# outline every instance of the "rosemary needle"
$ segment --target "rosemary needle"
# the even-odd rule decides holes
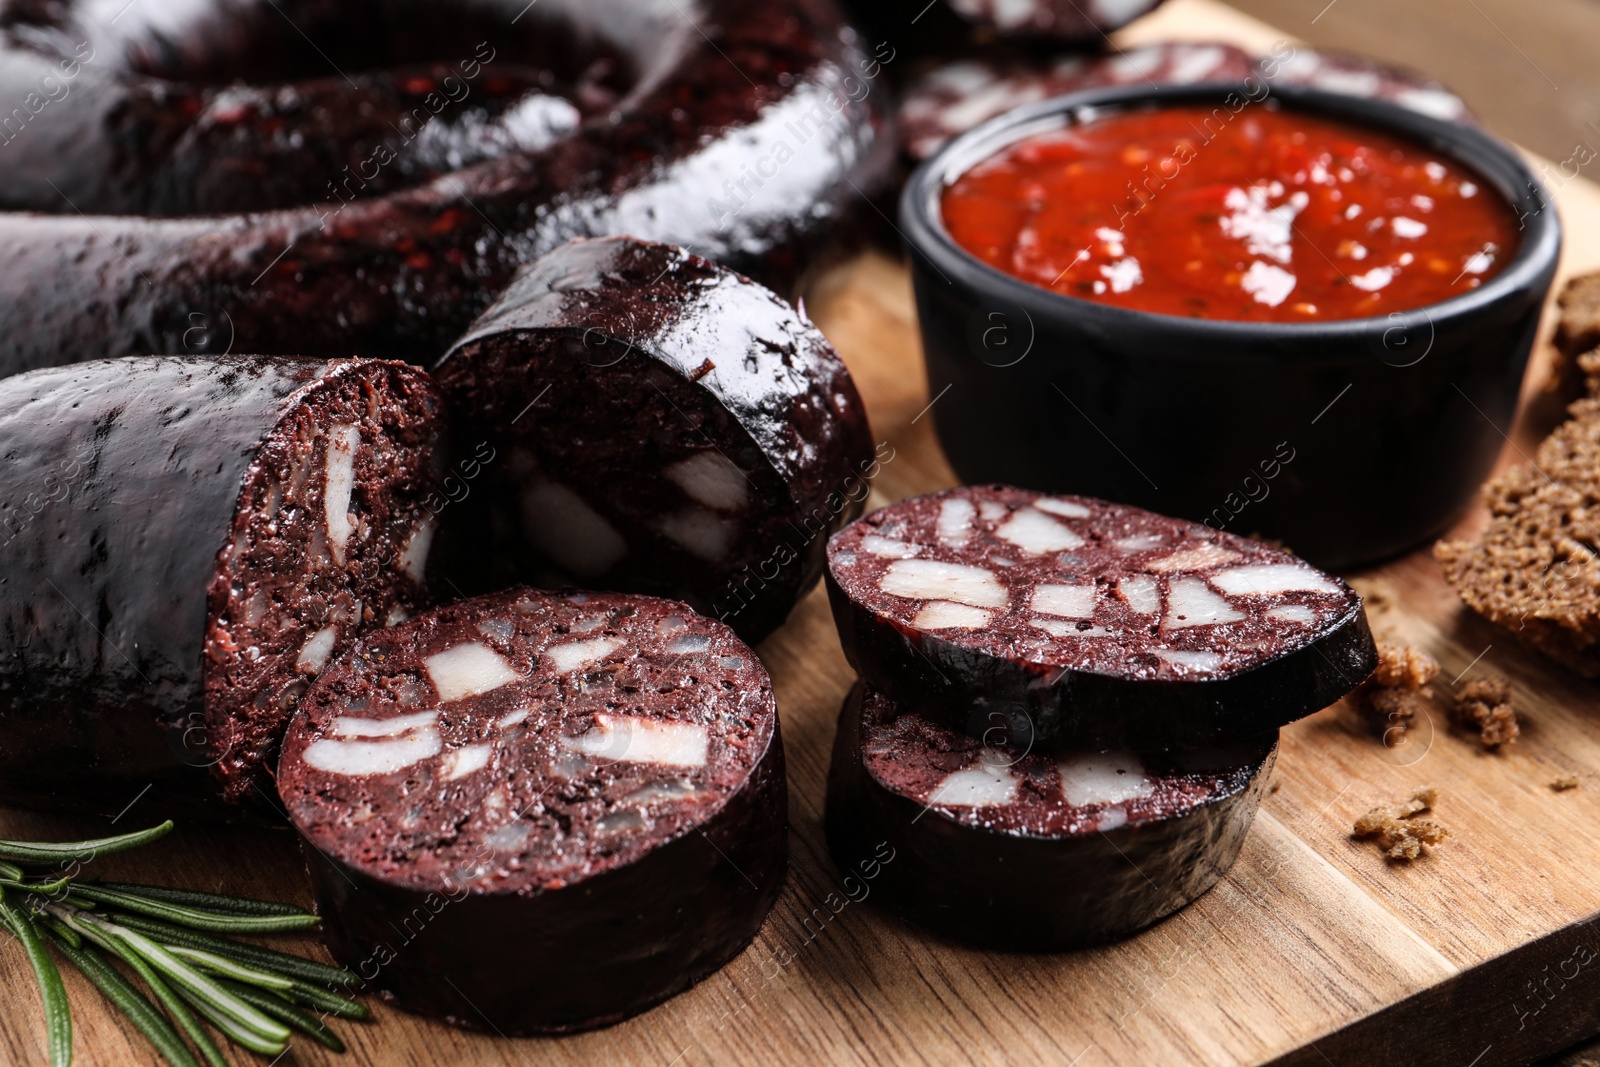
[[[353,971],[251,944],[218,938],[189,928],[177,926],[144,916],[116,912],[105,916],[120,924],[139,931],[170,947],[180,946],[216,953],[246,964],[274,971],[309,983],[354,988],[363,982]]]
[[[160,825],[132,833],[99,839],[60,843],[36,843],[0,840],[0,859],[28,864],[53,863],[64,861],[87,862],[97,857],[122,851],[155,841],[172,830],[174,823],[170,819]]]
[[[256,916],[304,916],[309,914],[297,906],[281,902],[230,896],[194,890],[130,883],[107,882],[90,884],[163,902],[233,915]]]
[[[317,915],[297,910],[293,914],[271,915],[248,915],[226,914],[149,899],[139,895],[96,885],[73,884],[70,891],[72,896],[115,906],[121,909],[210,932],[247,934],[283,932],[306,929],[317,925],[321,921]]]
[[[180,946],[165,946],[172,954],[188,961],[212,974],[277,992],[285,992],[293,988],[295,983],[291,979],[248,966],[214,953]]]
[[[6,898],[4,890],[0,888],[0,917],[11,932],[24,946],[39,985],[46,1022],[47,1046],[51,1067],[64,1067],[71,1064],[73,1056],[72,1022],[66,991],[60,973],[29,916]]]
[[[299,1030],[334,1052],[345,1052],[345,1046],[341,1039],[316,1016],[269,991],[242,983],[224,979],[221,983],[241,999],[294,1028]]]

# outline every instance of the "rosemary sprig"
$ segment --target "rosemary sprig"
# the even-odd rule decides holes
[[[350,991],[362,984],[352,971],[217,935],[299,931],[318,924],[319,917],[286,903],[141,884],[80,881],[76,866],[98,856],[154,841],[172,829],[170,822],[143,831],[97,840],[61,843],[0,842],[0,923],[24,946],[41,990],[51,1067],[64,1067],[72,1061],[72,1022],[64,985],[50,949],[78,969],[133,1024],[172,1067],[228,1067],[206,1025],[241,1047],[271,1057],[285,1052],[297,1031],[338,1053],[345,1044],[322,1021],[328,1016],[368,1019],[368,1009],[336,990]],[[112,963],[124,965],[144,986],[148,996]],[[49,874],[28,874],[28,866],[55,865]]]
[[[100,839],[60,843],[43,843],[0,840],[0,859],[26,864],[45,864],[67,862],[87,862],[98,857],[137,847],[163,837],[173,829],[174,823],[170,820],[142,831]]]
[[[209,932],[222,933],[255,934],[294,931],[316,926],[320,921],[318,916],[293,908],[286,914],[259,915],[231,914],[171,903],[139,893],[99,885],[74,883],[69,892],[70,896],[117,907],[124,910]]]

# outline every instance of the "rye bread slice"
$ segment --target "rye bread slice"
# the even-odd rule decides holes
[[[1441,541],[1434,549],[1447,579],[1469,607],[1513,632],[1554,659],[1586,677],[1600,677],[1600,479],[1600,349],[1580,356],[1576,362],[1587,379],[1588,395],[1569,407],[1571,417],[1540,444],[1533,465],[1521,465],[1488,482],[1483,493],[1492,519],[1477,541]]]

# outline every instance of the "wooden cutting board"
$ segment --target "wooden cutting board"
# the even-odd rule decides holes
[[[1183,1065],[1439,1065],[1478,1067],[1527,1063],[1600,1031],[1600,847],[1600,689],[1561,671],[1462,609],[1426,551],[1351,578],[1366,595],[1376,631],[1426,647],[1444,666],[1439,692],[1492,671],[1509,677],[1526,724],[1522,742],[1497,755],[1450,731],[1438,709],[1406,748],[1385,749],[1340,705],[1285,730],[1272,788],[1237,867],[1199,903],[1127,942],[1093,951],[1038,957],[983,953],[948,944],[846,897],[826,854],[820,821],[835,713],[851,682],[820,589],[760,651],[776,682],[791,777],[792,871],[782,899],[754,945],[721,973],[651,1013],[602,1032],[560,1039],[512,1040],[457,1031],[379,1006],[375,1023],[340,1026],[352,1049],[343,1060],[299,1041],[283,1063],[548,1065],[611,1062],[673,1067],[718,1063]],[[906,271],[882,254],[869,254],[822,278],[806,305],[852,367],[879,435],[894,445],[871,506],[955,483],[933,435]],[[105,875],[309,902],[300,858],[288,833],[188,827],[157,847],[102,862]],[[1455,835],[1433,854],[1409,866],[1387,866],[1373,846],[1348,838],[1355,817],[1427,783],[1441,788],[1437,816]],[[1209,0],[1177,0],[1118,36],[1120,46],[1165,39],[1226,40],[1261,53],[1286,36]],[[40,1009],[20,950],[0,941],[0,1062],[44,1062]],[[81,1064],[155,1063],[154,1056],[79,976],[69,972]],[[1555,191],[1568,233],[1564,274],[1600,268],[1600,188],[1573,180]],[[0,811],[0,837],[99,836],[110,823]],[[1507,462],[1531,452],[1551,406],[1533,403],[1508,439]],[[163,814],[132,799],[116,830],[157,822]],[[1579,775],[1580,789],[1557,795],[1548,784],[1561,775]],[[1542,349],[1528,380],[1531,400],[1549,354]],[[526,959],[520,967],[560,966],[561,960]]]

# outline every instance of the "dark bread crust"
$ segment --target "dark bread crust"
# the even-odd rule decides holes
[[[469,432],[484,435],[502,459],[490,468],[479,504],[497,495],[498,515],[458,511],[454,529],[475,559],[489,555],[482,531],[514,529],[541,519],[520,502],[532,484],[555,482],[597,512],[626,541],[626,552],[606,568],[576,571],[517,535],[494,547],[500,572],[460,584],[487,589],[514,579],[615,588],[678,598],[728,623],[752,643],[776,628],[819,576],[828,537],[859,514],[877,464],[864,406],[841,359],[819,331],[773,293],[732,271],[675,247],[627,238],[572,241],[530,265],[439,363],[434,372]],[[740,505],[704,507],[664,475],[690,456],[727,470]],[[657,525],[684,513],[719,525],[730,541],[718,558],[696,557]]]
[[[0,495],[4,548],[0,558],[0,629],[9,653],[0,668],[0,798],[6,804],[116,813],[147,787],[173,810],[218,815],[213,723],[249,706],[254,695],[215,673],[218,662],[205,654],[230,590],[217,584],[236,534],[243,488],[260,481],[263,446],[284,424],[305,417],[320,425],[325,397],[350,387],[363,392],[379,378],[406,395],[402,413],[422,438],[437,434],[441,404],[423,374],[402,364],[246,357],[222,358],[144,357],[43,370],[0,382],[0,453],[9,473]],[[381,559],[363,585],[376,613],[420,600],[421,588]],[[292,571],[304,542],[296,541],[282,556],[281,567]],[[279,670],[251,684],[282,684]],[[426,484],[425,468],[411,475]]]
[[[1260,802],[1276,753],[1276,732],[1255,741],[1233,743],[1226,754],[1188,754],[1189,768],[1154,772],[1155,795],[1120,807],[1128,821],[1104,822],[1108,805],[1075,808],[1063,802],[1047,756],[990,748],[1023,783],[1020,804],[1033,810],[1016,823],[1004,809],[955,807],[930,803],[925,789],[910,788],[920,769],[954,770],[970,764],[984,747],[978,742],[942,728],[858,683],[841,710],[829,775],[826,811],[827,838],[835,863],[846,876],[869,877],[873,901],[912,921],[951,938],[992,948],[1036,952],[1061,951],[1125,937],[1188,904],[1212,887],[1236,860]]]

